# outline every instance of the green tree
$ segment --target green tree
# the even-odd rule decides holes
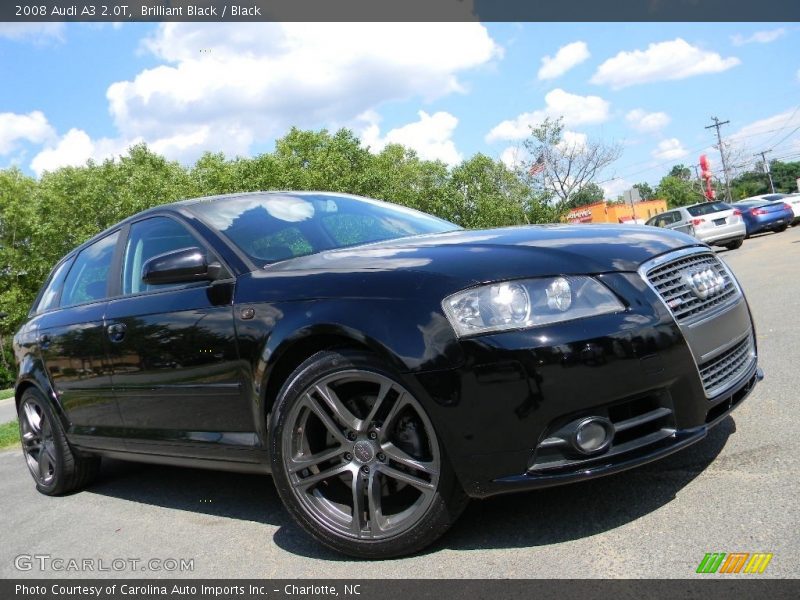
[[[642,200],[651,200],[656,198],[656,193],[653,189],[648,183],[642,182],[642,183],[633,184],[633,188],[638,190]]]
[[[601,187],[594,183],[589,183],[577,191],[568,199],[567,204],[568,208],[572,208],[603,201],[605,197],[605,192]]]
[[[535,166],[538,173],[532,180],[538,185],[540,193],[555,199],[557,208],[562,211],[568,206],[570,198],[581,189],[589,185],[601,171],[615,162],[621,154],[622,149],[619,144],[609,144],[595,140],[581,139],[569,139],[565,135],[562,117],[555,120],[548,118],[531,130],[531,135],[523,142],[528,155],[533,158],[525,168],[530,169]]]
[[[677,176],[667,175],[660,182],[655,191],[656,197],[666,200],[670,208],[694,204],[703,201],[703,198],[696,183]]]

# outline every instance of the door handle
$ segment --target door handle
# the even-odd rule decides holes
[[[126,333],[126,328],[125,324],[121,323],[114,323],[116,324],[109,325],[107,329],[107,333],[110,341],[117,343],[122,341],[125,337]]]
[[[38,340],[40,348],[45,349],[50,345],[51,339],[50,335],[46,334],[42,334],[39,338],[39,340]]]

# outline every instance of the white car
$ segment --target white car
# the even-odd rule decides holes
[[[746,227],[739,209],[722,202],[714,201],[676,208],[655,216],[647,221],[646,225],[666,228],[692,235],[708,245],[724,246],[731,250],[739,248],[746,236]]]
[[[782,201],[791,207],[794,217],[791,225],[794,226],[800,223],[800,193],[791,194],[773,193],[746,198],[745,200],[764,200],[772,202]]]

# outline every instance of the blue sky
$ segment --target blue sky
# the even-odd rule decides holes
[[[93,24],[0,24],[0,167],[15,165],[34,175],[59,166],[119,155],[131,144],[142,140],[169,157],[189,164],[205,151],[248,156],[267,150],[292,125],[308,128],[351,127],[373,150],[395,141],[414,147],[424,158],[438,158],[452,164],[479,151],[511,163],[526,159],[519,149],[529,126],[547,116],[564,115],[570,144],[596,140],[622,144],[623,156],[598,178],[611,197],[639,180],[655,184],[673,163],[695,164],[703,151],[720,168],[712,131],[704,129],[713,114],[731,123],[722,128],[735,166],[749,167],[754,152],[772,149],[771,157],[800,160],[800,76],[800,28],[795,24],[316,24],[139,24],[117,26]]]

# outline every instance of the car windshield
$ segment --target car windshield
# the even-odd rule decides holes
[[[199,217],[218,230],[245,253],[257,264],[262,266],[278,261],[328,250],[418,235],[451,231],[461,229],[456,225],[418,211],[387,202],[334,194],[308,194],[276,193],[274,194],[250,195],[199,202],[188,207]]]
[[[769,194],[769,195],[762,196],[764,200],[773,201],[781,200],[787,196],[787,194]]]
[[[701,216],[732,209],[729,205],[721,202],[711,202],[687,207],[686,210],[693,216]]]

